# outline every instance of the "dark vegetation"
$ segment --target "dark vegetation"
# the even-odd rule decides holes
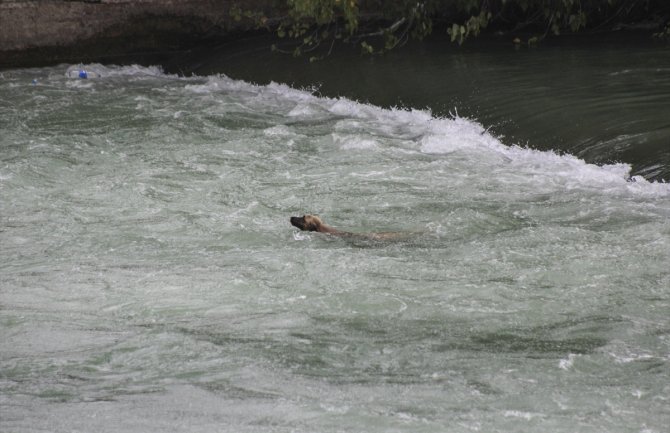
[[[314,61],[327,55],[339,44],[352,46],[366,54],[380,54],[403,45],[412,39],[420,40],[430,35],[449,37],[454,44],[466,44],[483,32],[501,37],[517,44],[537,45],[549,38],[560,38],[566,35],[634,29],[649,35],[649,40],[670,41],[670,0],[191,0],[187,2],[150,2],[83,0],[40,1],[0,0],[5,7],[0,15],[0,68],[41,65],[80,61],[118,62],[128,58],[149,63],[161,63],[178,52],[240,40],[247,36],[270,33],[275,35],[274,50]]]
[[[511,42],[534,45],[547,38],[570,34],[632,29],[644,29],[657,38],[670,39],[670,1],[664,0],[400,0],[393,1],[377,0],[286,0],[286,15],[271,22],[259,12],[236,7],[231,12],[239,19],[255,19],[259,26],[271,28],[287,43],[274,45],[274,49],[296,55],[309,54],[312,61],[329,53],[336,42],[356,43],[365,54],[383,53],[405,43],[412,38],[421,39],[435,32],[447,32],[454,43],[462,44],[484,31],[510,36]]]

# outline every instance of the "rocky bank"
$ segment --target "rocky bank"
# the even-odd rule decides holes
[[[230,0],[0,0],[0,68],[24,66],[38,66],[66,62],[105,61],[140,56],[157,58],[212,40],[225,38],[240,32],[252,30],[258,27],[259,20],[245,17],[244,10],[260,11],[261,15],[256,17],[265,21],[265,16],[278,16],[277,2],[272,0],[247,0],[243,2]]]

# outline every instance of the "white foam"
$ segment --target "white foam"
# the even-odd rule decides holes
[[[443,154],[451,153],[460,150],[477,146],[479,143],[472,139],[455,135],[436,135],[430,134],[422,137],[419,141],[420,148],[422,153]]]
[[[66,83],[66,87],[70,88],[79,89],[85,89],[92,88],[93,86],[93,82],[86,80],[77,80],[75,81],[70,81]]]
[[[293,135],[291,131],[286,125],[277,125],[272,127],[263,130],[264,135],[271,137],[277,136],[278,137],[285,137]]]
[[[305,232],[299,231],[295,231],[294,230],[293,235],[294,240],[301,241],[311,241],[311,236]]]
[[[106,66],[96,63],[84,64],[72,65],[67,68],[64,75],[70,78],[79,78],[80,71],[85,71],[88,77],[96,79],[101,78],[114,77],[151,76],[156,77],[160,76],[167,77],[175,77],[177,76],[164,74],[159,66],[152,66],[146,67],[137,65],[123,66]]]
[[[366,106],[357,102],[353,101],[344,98],[340,98],[335,100],[329,108],[330,112],[336,115],[349,117],[360,118],[365,118],[369,117],[368,109],[366,111]]]
[[[513,410],[508,410],[503,413],[504,418],[505,417],[520,418],[528,421],[532,420],[534,418],[543,416],[542,414]]]
[[[626,364],[639,361],[647,361],[655,358],[654,356],[647,354],[643,354],[631,353],[624,355],[614,353],[610,353],[610,354],[618,364]]]
[[[333,133],[331,135],[335,143],[339,145],[341,149],[346,150],[362,150],[378,148],[379,144],[376,140],[368,138],[358,135],[346,135]]]
[[[569,189],[585,187],[599,187],[603,192],[618,193],[631,192],[637,194],[662,197],[670,197],[670,183],[650,182],[640,176],[631,177],[631,165],[620,163],[599,166],[588,163],[572,155],[566,154],[560,155],[552,151],[541,151],[512,145],[508,146],[490,134],[478,123],[467,119],[455,118],[457,119],[434,119],[427,123],[427,131],[418,141],[418,146],[421,152],[431,154],[448,154],[461,151],[468,151],[471,159],[478,162],[490,160],[497,164],[504,161],[509,164],[509,171]],[[496,155],[504,157],[504,159],[490,159]]]
[[[301,121],[319,121],[337,116],[344,118],[337,121],[335,128],[339,135],[333,135],[334,141],[339,144],[342,151],[380,148],[376,135],[398,140],[410,149],[398,148],[433,155],[437,158],[447,157],[455,152],[468,159],[485,175],[495,170],[498,175],[522,176],[545,185],[568,190],[578,188],[597,188],[604,193],[631,194],[655,197],[670,197],[670,184],[648,181],[641,177],[631,177],[631,167],[624,163],[601,165],[590,164],[572,155],[536,150],[503,143],[491,134],[478,122],[460,117],[448,118],[436,118],[430,111],[394,108],[387,109],[342,98],[333,98],[317,96],[310,92],[274,82],[263,86],[232,79],[224,75],[205,77],[177,78],[186,82],[185,89],[198,94],[237,94],[250,109],[276,112]],[[157,67],[147,68],[138,66],[106,67],[99,65],[86,65],[105,68],[100,70],[101,75],[142,75],[165,76]],[[282,125],[264,130],[265,136],[280,136],[290,134]]]
[[[286,114],[290,117],[309,118],[317,116],[322,112],[318,109],[318,107],[310,104],[305,104],[299,103],[291,110]]]
[[[575,360],[578,355],[574,354],[570,353],[567,358],[561,359],[559,362],[559,368],[563,370],[568,370],[573,367],[574,363]]]

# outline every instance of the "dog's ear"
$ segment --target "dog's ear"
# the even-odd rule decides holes
[[[319,231],[320,226],[321,222],[319,218],[313,215],[306,215],[303,217],[304,223],[304,230],[311,231]]]

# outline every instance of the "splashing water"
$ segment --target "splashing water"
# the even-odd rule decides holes
[[[63,67],[4,72],[0,80],[0,245],[0,372],[1,430],[19,432],[46,429],[53,431],[436,431],[663,431],[668,424],[670,340],[670,185],[632,176],[626,164],[595,166],[569,155],[532,150],[501,142],[473,119],[435,117],[423,110],[385,109],[340,98],[326,98],[278,84],[259,86],[221,76],[186,78],[164,74],[155,68],[84,65],[93,77],[83,81]],[[364,243],[294,230],[287,218],[313,212],[333,226],[352,231],[407,231],[414,235],[399,242]]]

